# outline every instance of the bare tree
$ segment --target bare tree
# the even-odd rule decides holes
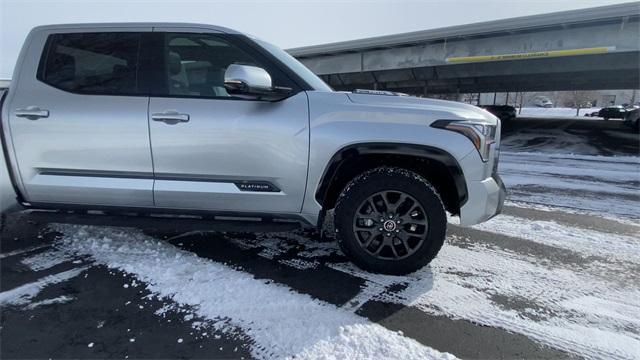
[[[576,116],[579,116],[579,112],[581,108],[585,108],[590,106],[594,102],[597,97],[597,92],[591,91],[578,90],[576,91],[569,91],[564,93],[563,100],[564,104],[571,107],[576,109]]]
[[[518,109],[518,114],[521,114],[522,109],[525,104],[527,104],[531,102],[537,97],[541,94],[537,92],[515,92],[515,97],[514,95],[511,99],[510,97],[510,102],[512,102],[514,107]]]
[[[529,104],[537,98],[542,93],[536,92],[518,92],[520,93],[516,93],[516,97],[518,100],[517,105],[519,109],[517,113],[521,114],[522,108],[527,104]]]

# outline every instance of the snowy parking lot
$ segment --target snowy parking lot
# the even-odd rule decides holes
[[[333,242],[320,242],[312,231],[294,229],[294,224],[219,221],[202,230],[190,219],[114,219],[98,215],[22,213],[9,218],[2,234],[0,287],[2,356],[8,358],[59,357],[88,358],[290,358],[573,358],[640,359],[640,159],[637,139],[610,124],[595,128],[598,122],[542,120],[506,125],[499,170],[510,192],[503,215],[469,229],[456,226],[456,217],[451,217],[446,243],[433,263],[408,276],[389,276],[366,273],[348,262]]]

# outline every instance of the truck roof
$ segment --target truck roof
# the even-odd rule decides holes
[[[207,24],[191,23],[169,22],[120,22],[118,23],[82,23],[60,24],[43,25],[35,27],[32,31],[52,31],[59,30],[82,29],[98,29],[121,28],[134,28],[163,27],[186,28],[200,28],[230,34],[242,34],[242,33],[232,29],[220,26]]]

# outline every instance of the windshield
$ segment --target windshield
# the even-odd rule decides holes
[[[297,74],[311,86],[314,90],[323,91],[334,91],[326,83],[300,62],[289,54],[276,46],[256,38],[252,39],[265,49],[283,63]]]

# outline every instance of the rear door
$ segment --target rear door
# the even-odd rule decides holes
[[[270,61],[237,36],[208,32],[198,29],[154,28],[158,32],[160,53],[158,58],[163,60],[156,77],[159,81],[152,94],[149,109],[151,142],[156,180],[154,194],[156,206],[161,207],[248,212],[300,212],[306,183],[309,137],[307,96]],[[269,72],[275,85],[294,88],[292,97],[276,102],[244,100],[230,97],[224,89],[224,72],[227,66],[234,63],[248,64],[261,67]]]
[[[35,203],[60,203],[117,206],[153,206],[153,173],[147,121],[148,97],[141,81],[140,54],[143,34],[151,32],[151,28],[119,29],[115,28],[104,31],[87,32],[86,30],[42,31],[31,34],[31,45],[23,59],[18,79],[14,79],[15,91],[9,101],[9,128],[13,145],[11,149],[16,160],[23,193],[27,201]]]

